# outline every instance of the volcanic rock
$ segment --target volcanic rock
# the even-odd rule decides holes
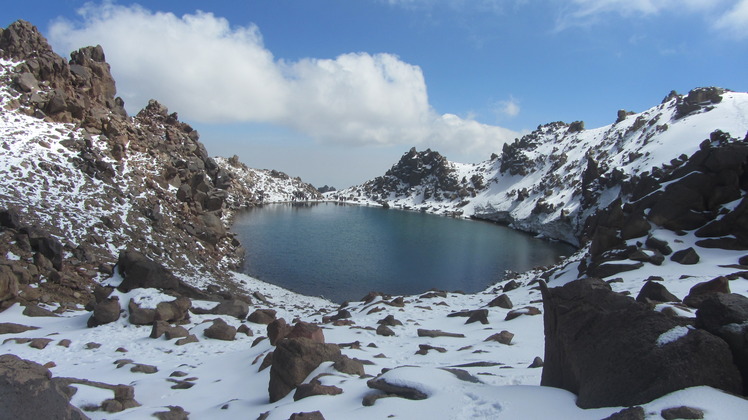
[[[653,311],[629,298],[612,292],[608,284],[598,279],[588,278],[571,282],[561,287],[549,289],[542,284],[545,330],[545,364],[540,385],[566,389],[578,395],[577,405],[583,408],[611,406],[628,406],[645,403],[671,392],[693,386],[706,385],[734,393],[742,392],[741,380],[725,342],[703,330],[688,330],[671,317]],[[680,328],[685,332],[668,341],[661,339],[665,333],[672,334]]]

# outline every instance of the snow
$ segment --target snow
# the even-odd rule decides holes
[[[665,346],[665,345],[676,341],[681,338],[685,337],[692,328],[685,326],[677,326],[663,333],[658,337],[655,344],[659,347]]]

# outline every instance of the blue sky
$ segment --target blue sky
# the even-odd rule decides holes
[[[191,1],[187,0],[92,2],[70,0],[41,1],[4,4],[0,24],[4,27],[16,19],[27,19],[39,27],[61,56],[85,45],[102,44],[129,112],[134,115],[151,97],[159,100],[201,132],[201,138],[212,155],[237,155],[251,167],[279,169],[317,185],[350,186],[384,173],[411,146],[436,149],[455,161],[477,162],[501,151],[501,145],[546,122],[584,120],[589,129],[614,122],[617,109],[641,111],[657,104],[671,89],[684,93],[695,87],[715,85],[740,91],[748,91],[748,0],[428,0]]]

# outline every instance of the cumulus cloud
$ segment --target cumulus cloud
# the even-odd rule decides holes
[[[421,69],[390,54],[350,53],[331,59],[309,58],[291,62],[277,59],[264,45],[260,29],[253,25],[233,27],[226,19],[199,11],[179,17],[171,13],[153,12],[140,6],[121,6],[108,2],[101,4],[88,4],[79,11],[81,21],[58,20],[51,25],[49,38],[58,51],[71,51],[86,45],[99,44],[103,46],[117,83],[119,93],[133,113],[151,98],[156,98],[188,121],[213,123],[236,122],[257,122],[284,125],[325,142],[360,145],[375,144],[379,145],[439,143],[452,150],[464,150],[510,140],[517,133],[452,116],[440,116],[429,105],[426,84]]]

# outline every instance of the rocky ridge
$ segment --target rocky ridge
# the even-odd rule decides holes
[[[0,213],[3,219],[0,246],[0,268],[5,274],[0,299],[5,307],[17,300],[30,304],[57,302],[66,306],[88,303],[96,282],[111,275],[122,250],[138,251],[196,286],[228,281],[227,270],[239,266],[244,250],[228,229],[235,211],[262,202],[252,198],[260,189],[283,188],[290,194],[310,191],[312,187],[276,172],[259,186],[249,180],[250,170],[236,161],[210,158],[196,131],[154,99],[133,118],[126,114],[101,46],[83,48],[72,53],[69,62],[53,52],[40,32],[30,23],[19,20],[0,32],[0,129],[2,136],[0,167],[4,181],[0,189]]]
[[[462,217],[480,218],[510,225],[514,228],[580,246],[586,242],[584,227],[587,220],[597,209],[607,206],[620,196],[625,198],[631,195],[633,186],[649,179],[658,179],[673,166],[681,165],[717,130],[714,136],[742,141],[748,131],[747,94],[716,88],[698,88],[683,96],[672,91],[661,104],[640,113],[620,111],[614,124],[594,129],[584,129],[584,124],[556,122],[539,126],[536,130],[504,146],[500,155],[494,154],[489,160],[476,164],[463,164],[452,162],[432,150],[420,152],[412,149],[384,175],[360,185],[327,195],[345,201],[374,204]]]

